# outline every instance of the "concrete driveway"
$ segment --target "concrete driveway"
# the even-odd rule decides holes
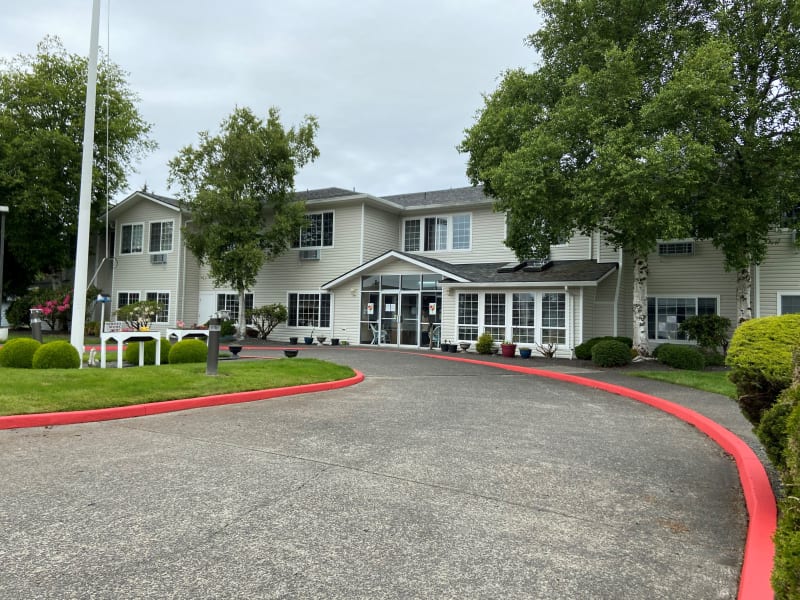
[[[405,353],[342,348],[323,355],[365,372],[364,383],[337,391],[103,423],[0,431],[0,598],[604,598],[615,599],[736,598],[747,520],[735,465],[714,443],[690,426],[652,408],[602,392],[482,366],[441,361]]]

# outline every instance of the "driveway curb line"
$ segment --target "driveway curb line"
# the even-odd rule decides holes
[[[148,403],[128,406],[77,411],[4,416],[0,417],[0,430],[7,429],[37,427],[73,424],[102,421],[145,416],[198,408],[263,400],[299,394],[333,390],[357,384],[364,380],[364,374],[354,369],[355,376],[341,380],[303,385],[233,393]]]
[[[741,600],[769,600],[775,596],[770,582],[775,550],[772,538],[776,530],[777,510],[773,491],[763,465],[753,451],[744,441],[729,430],[700,413],[664,399],[618,385],[569,374],[533,368],[454,357],[420,354],[437,359],[473,363],[580,385],[597,389],[644,403],[674,416],[695,427],[710,438],[735,460],[745,499],[749,520],[737,598]]]

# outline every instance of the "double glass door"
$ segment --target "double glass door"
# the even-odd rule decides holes
[[[419,345],[419,293],[380,293],[380,326],[382,331],[380,340],[381,344],[415,346]]]

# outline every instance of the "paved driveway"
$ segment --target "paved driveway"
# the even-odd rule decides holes
[[[0,431],[0,598],[435,598],[735,598],[746,527],[746,516],[735,466],[716,445],[688,425],[648,407],[606,393],[481,366],[448,362],[394,352],[342,349],[326,355],[362,370],[368,378],[358,386],[331,392],[96,424]]]

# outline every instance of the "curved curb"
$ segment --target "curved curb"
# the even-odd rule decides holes
[[[198,408],[255,401],[306,393],[334,390],[357,384],[364,380],[364,374],[354,369],[355,376],[341,380],[303,385],[233,393],[148,403],[128,406],[77,411],[4,416],[0,417],[0,429],[24,428],[84,423],[145,416]]]
[[[775,548],[772,538],[776,529],[777,511],[775,499],[770,483],[763,465],[750,447],[740,438],[726,428],[697,412],[667,400],[621,386],[574,375],[520,366],[488,362],[472,359],[422,354],[433,358],[478,364],[543,377],[593,388],[641,402],[670,414],[695,427],[710,438],[735,460],[745,499],[749,520],[738,592],[737,600],[768,600],[775,597],[770,580],[773,565]]]

